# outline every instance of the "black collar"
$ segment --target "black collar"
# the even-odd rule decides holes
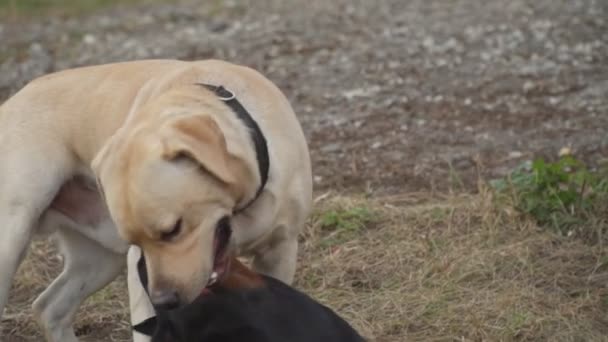
[[[237,116],[248,128],[255,147],[256,155],[261,182],[259,187],[255,195],[245,206],[235,209],[234,213],[239,213],[247,208],[259,197],[267,182],[269,170],[269,157],[268,153],[267,142],[262,132],[257,123],[237,99],[233,93],[222,86],[218,86],[201,83],[196,84],[203,86],[216,94],[216,96],[232,109]]]

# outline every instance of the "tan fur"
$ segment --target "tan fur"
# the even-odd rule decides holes
[[[256,121],[267,139],[270,159],[269,181],[260,198],[248,209],[232,218],[234,244],[240,255],[254,255],[254,269],[291,283],[294,275],[298,234],[310,211],[312,189],[310,163],[304,135],[288,101],[272,83],[252,69],[216,60],[192,62],[149,60],[67,70],[35,80],[0,107],[0,242],[0,313],[4,306],[11,279],[36,225],[36,217],[43,216],[39,229],[54,230],[61,235],[65,226],[99,245],[99,253],[73,252],[73,260],[89,260],[100,268],[104,267],[103,253],[126,254],[126,241],[140,247],[146,256],[151,291],[174,287],[184,299],[191,300],[203,289],[211,271],[214,232],[217,221],[252,200],[260,183],[255,151],[248,129],[216,95],[196,83],[221,85],[232,91]],[[61,312],[52,305],[60,296],[68,308],[77,307],[84,298],[113,278],[114,266],[106,277],[87,275],[79,268],[64,275],[74,288],[82,280],[95,285],[80,297],[71,298],[68,289],[50,288],[33,305],[50,341],[76,341],[71,329],[72,309]],[[78,220],[79,215],[67,216],[48,207],[58,192],[73,194],[65,182],[75,176],[98,180],[108,209],[96,208],[96,221]],[[137,323],[153,313],[132,273],[139,253],[135,251],[128,256],[129,286],[133,321]],[[161,233],[170,231],[180,217],[183,221],[182,232],[170,242],[160,241]],[[62,200],[60,208],[78,208]]]
[[[252,271],[239,260],[231,256],[229,260],[229,265],[225,276],[218,280],[217,288],[230,289],[234,290],[241,289],[253,289],[265,287],[264,279],[258,274]]]

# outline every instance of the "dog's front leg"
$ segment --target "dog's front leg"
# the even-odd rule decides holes
[[[149,298],[140,280],[137,270],[137,263],[141,255],[141,249],[135,246],[130,246],[127,258],[128,278],[127,276],[130,307],[132,326],[142,322],[148,318],[154,316],[154,310]],[[133,342],[146,342],[151,341],[149,337],[134,331],[133,334]]]
[[[32,237],[39,225],[39,218],[53,198],[60,187],[68,172],[66,167],[70,162],[62,148],[45,139],[36,140],[40,135],[32,133],[21,136],[20,133],[28,131],[26,127],[15,129],[0,127],[0,302],[0,319],[8,300],[9,292],[13,279],[18,267],[26,254]],[[0,335],[0,340],[6,341]]]
[[[21,208],[9,210],[5,201],[0,200],[0,321],[8,300],[9,292],[13,279],[18,267],[24,258],[32,236],[32,230],[34,229],[37,212],[33,210],[21,209]]]
[[[253,269],[257,272],[270,276],[290,285],[293,281],[295,273],[297,257],[298,244],[297,237],[288,237],[278,242],[273,243],[269,248],[264,249],[260,252],[254,254],[253,265]]]

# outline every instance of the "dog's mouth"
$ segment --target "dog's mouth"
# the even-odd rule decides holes
[[[229,261],[228,254],[228,248],[232,231],[228,219],[222,219],[218,224],[215,230],[214,242],[213,246],[214,250],[213,254],[214,256],[212,273],[205,288],[206,289],[217,283],[227,271]]]

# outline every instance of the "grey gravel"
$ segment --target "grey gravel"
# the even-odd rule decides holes
[[[339,188],[355,191],[366,189],[383,193],[434,188],[445,189],[451,186],[449,174],[456,171],[471,190],[480,171],[483,178],[499,177],[517,164],[538,156],[555,157],[561,148],[568,145],[580,157],[593,164],[608,155],[608,1],[602,0],[383,0],[379,1],[257,0],[219,3],[187,1],[177,5],[154,5],[106,10],[86,17],[64,18],[49,17],[37,21],[0,24],[0,99],[7,97],[34,77],[49,72],[77,66],[143,58],[226,59],[257,68],[277,83],[287,94],[299,115],[310,143],[318,189]]]

